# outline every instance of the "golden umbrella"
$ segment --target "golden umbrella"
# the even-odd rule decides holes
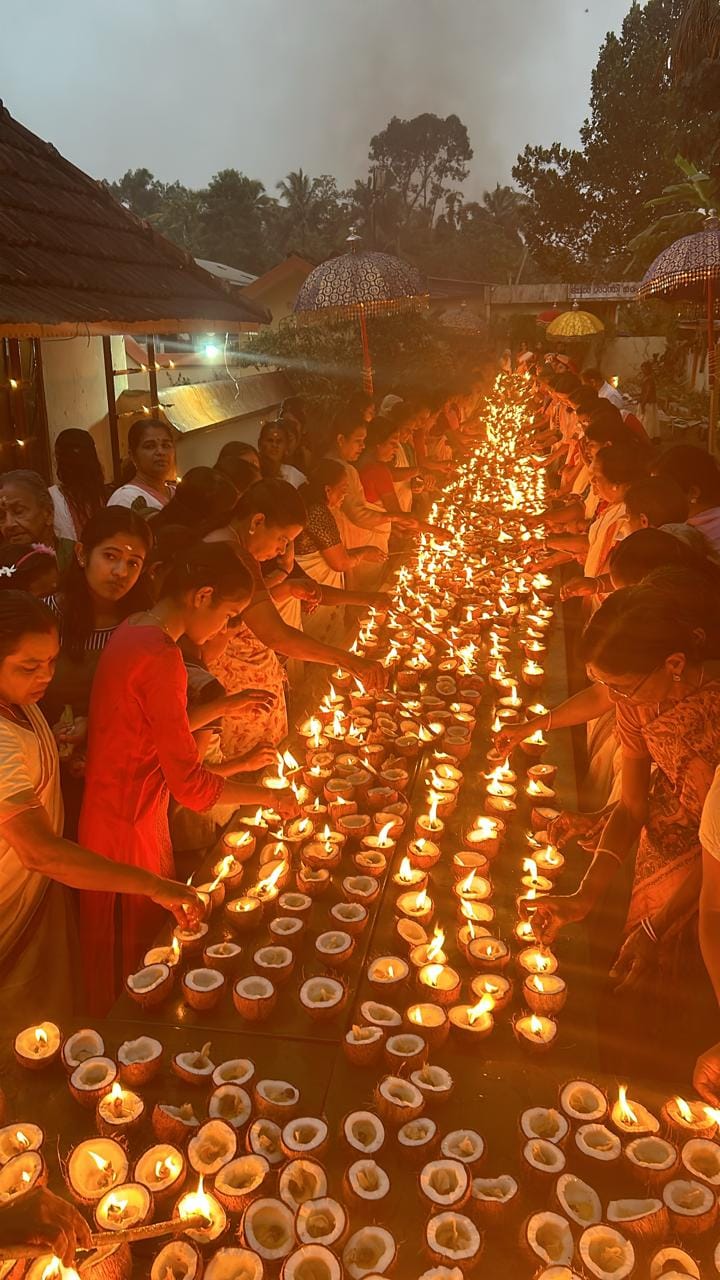
[[[568,339],[583,338],[595,335],[604,331],[604,323],[592,313],[580,309],[576,300],[572,309],[560,314],[548,324],[546,331],[547,336],[555,338]]]

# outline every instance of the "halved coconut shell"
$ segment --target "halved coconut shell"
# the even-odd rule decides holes
[[[566,1117],[555,1109],[539,1107],[533,1107],[525,1110],[520,1116],[520,1128],[522,1136],[527,1140],[535,1138],[541,1138],[556,1145],[562,1145],[569,1133],[569,1123]]]
[[[191,1104],[182,1104],[178,1106],[165,1103],[157,1103],[154,1108],[152,1116],[152,1124],[153,1132],[159,1141],[176,1145],[182,1147],[193,1133],[199,1128],[200,1122]]]
[[[62,1047],[61,1058],[65,1070],[70,1074],[83,1062],[92,1057],[105,1057],[105,1045],[102,1035],[93,1029],[84,1028],[70,1035],[64,1042]]]
[[[73,1071],[69,1081],[70,1092],[75,1100],[86,1109],[95,1109],[99,1101],[109,1093],[118,1075],[117,1066],[112,1059],[104,1057],[87,1058]]]
[[[624,1149],[623,1159],[635,1181],[649,1189],[660,1188],[674,1176],[679,1166],[678,1152],[670,1142],[656,1135],[632,1139]]]
[[[305,929],[305,922],[301,916],[279,916],[269,922],[268,928],[273,942],[289,948],[295,953],[303,937]]]
[[[668,1212],[662,1201],[656,1198],[642,1199],[628,1199],[624,1198],[609,1201],[606,1212],[606,1218],[608,1223],[622,1230],[627,1237],[638,1242],[644,1242],[661,1240],[667,1235],[669,1224]]]
[[[564,1085],[560,1091],[559,1100],[560,1108],[571,1121],[578,1124],[603,1123],[608,1113],[608,1103],[604,1092],[591,1082],[583,1080],[573,1080]]]
[[[169,1143],[160,1143],[145,1150],[137,1159],[134,1171],[134,1181],[148,1187],[157,1203],[175,1197],[184,1183],[186,1175],[186,1161],[178,1148]]]
[[[348,1223],[347,1211],[337,1200],[327,1197],[322,1197],[303,1202],[297,1212],[295,1220],[295,1230],[297,1238],[303,1246],[319,1244],[328,1248],[337,1247],[346,1235]]]
[[[397,1130],[397,1137],[398,1145],[403,1154],[403,1158],[413,1164],[424,1163],[427,1159],[437,1140],[437,1126],[434,1120],[426,1116],[420,1116],[413,1120],[408,1121]]]
[[[188,1160],[193,1169],[204,1177],[211,1177],[235,1157],[237,1149],[237,1134],[231,1125],[220,1119],[210,1119],[204,1123],[190,1139],[188,1146]]]
[[[324,1120],[314,1117],[296,1117],[285,1124],[281,1136],[281,1142],[284,1152],[288,1159],[292,1159],[310,1156],[317,1158],[323,1153],[327,1145],[328,1135],[328,1126]]]
[[[579,1157],[590,1162],[590,1167],[597,1169],[610,1167],[621,1158],[622,1144],[618,1136],[610,1131],[605,1125],[593,1123],[580,1125],[574,1136],[575,1149]]]
[[[218,1250],[214,1253],[208,1264],[204,1274],[204,1280],[263,1280],[264,1271],[263,1260],[252,1250],[240,1247],[226,1247]]]
[[[45,1135],[40,1126],[31,1122],[17,1122],[0,1129],[0,1166],[7,1164],[11,1159],[27,1151],[41,1151]]]
[[[339,902],[332,907],[330,913],[337,927],[355,937],[364,930],[369,920],[369,914],[367,908],[361,902],[356,901],[352,902]]]
[[[482,1238],[478,1229],[469,1217],[449,1209],[430,1218],[426,1226],[426,1247],[432,1259],[438,1263],[459,1267],[463,1273],[476,1265],[482,1253]]]
[[[317,961],[331,968],[340,968],[349,962],[355,948],[355,942],[350,933],[344,930],[337,929],[324,932],[315,939],[315,950]]]
[[[411,1083],[396,1076],[388,1076],[379,1083],[375,1091],[375,1099],[379,1114],[384,1120],[393,1125],[398,1126],[420,1115],[424,1108],[425,1100],[419,1089]]]
[[[598,1280],[625,1280],[632,1275],[635,1264],[635,1253],[632,1243],[621,1233],[608,1225],[595,1225],[586,1229],[580,1238],[578,1245],[578,1254],[586,1273]]]
[[[171,994],[174,983],[174,969],[163,963],[146,965],[126,978],[125,987],[128,995],[143,1008],[150,1008],[158,1006]]]
[[[342,1270],[340,1262],[331,1250],[322,1244],[305,1243],[286,1258],[282,1268],[281,1280],[342,1280]]]
[[[382,1149],[385,1141],[385,1131],[382,1121],[370,1111],[355,1111],[348,1114],[343,1120],[341,1133],[344,1140],[350,1148],[368,1155],[375,1154]]]
[[[287,1163],[280,1175],[278,1183],[278,1193],[294,1214],[305,1202],[325,1197],[328,1189],[327,1175],[323,1167],[318,1161],[308,1158],[298,1158]]]
[[[118,1049],[117,1058],[121,1083],[132,1088],[146,1084],[156,1076],[162,1065],[163,1045],[156,1039],[142,1035],[139,1039],[123,1042]]]
[[[258,1022],[267,1020],[272,1013],[277,1002],[277,992],[273,984],[266,975],[255,974],[238,980],[233,989],[233,1002],[236,1010],[245,1020]]]
[[[441,1143],[441,1152],[443,1156],[458,1160],[471,1166],[477,1166],[483,1159],[485,1152],[485,1143],[480,1134],[470,1129],[458,1129],[446,1134]]]
[[[175,1074],[186,1083],[198,1086],[208,1084],[216,1067],[210,1056],[211,1046],[208,1042],[198,1051],[189,1051],[176,1054],[172,1061],[172,1069]]]
[[[95,1204],[110,1188],[126,1181],[129,1167],[127,1156],[122,1146],[113,1139],[98,1137],[79,1143],[70,1153],[67,1164],[67,1183],[73,1197],[81,1204]]]
[[[277,1263],[286,1257],[293,1249],[296,1242],[293,1214],[285,1203],[281,1200],[269,1197],[261,1197],[250,1203],[244,1211],[240,1228],[240,1236],[246,1247],[256,1252],[266,1265]]]
[[[364,1226],[354,1232],[348,1240],[343,1250],[342,1260],[347,1276],[352,1280],[362,1280],[373,1275],[385,1275],[395,1260],[397,1249],[394,1238],[386,1228],[375,1226]]]
[[[206,968],[215,969],[226,975],[234,975],[242,956],[242,949],[239,944],[225,940],[205,947],[203,954],[203,963]]]
[[[280,985],[290,979],[293,970],[295,961],[294,953],[289,946],[279,945],[262,946],[254,953],[253,962],[257,972],[269,979],[275,985]]]
[[[24,1029],[17,1034],[13,1043],[14,1056],[20,1065],[29,1070],[42,1070],[54,1064],[60,1054],[62,1040],[60,1031],[56,1023],[44,1022]],[[5,1098],[3,1093],[2,1098],[2,1114],[0,1118],[4,1118],[5,1110]]]
[[[341,1010],[346,1002],[347,992],[345,985],[338,979],[333,977],[312,977],[303,982],[299,994],[301,1004],[310,1017],[316,1020],[327,1020],[336,1016]]]
[[[0,1169],[0,1203],[5,1203],[32,1190],[36,1186],[43,1186],[47,1181],[47,1170],[41,1153],[37,1151],[25,1151],[9,1159]]]
[[[258,1154],[264,1156],[272,1166],[283,1164],[285,1159],[280,1140],[281,1136],[280,1127],[272,1120],[263,1118],[253,1121],[247,1130],[245,1142],[247,1151],[252,1154]]]
[[[650,1261],[649,1280],[658,1280],[662,1277],[688,1276],[693,1280],[701,1280],[701,1271],[696,1261],[684,1250],[676,1246],[664,1246],[657,1250]]]
[[[258,1115],[272,1118],[277,1120],[281,1123],[285,1123],[288,1118],[295,1116],[300,1100],[300,1092],[296,1087],[287,1081],[267,1078],[259,1080],[255,1083],[253,1097],[256,1110]]]
[[[517,1181],[510,1174],[487,1178],[477,1177],[472,1179],[470,1205],[476,1221],[481,1224],[490,1224],[514,1213],[519,1201],[519,1187]]]
[[[153,1260],[150,1271],[150,1280],[168,1280],[169,1275],[175,1280],[200,1280],[203,1270],[202,1257],[196,1245],[184,1239],[176,1239],[163,1246]]]
[[[301,918],[305,918],[311,910],[313,903],[312,899],[308,894],[290,891],[281,894],[278,900],[279,909],[286,915],[293,915]]]
[[[214,968],[195,968],[187,971],[182,978],[182,990],[184,1002],[190,1007],[198,1011],[206,1011],[212,1009],[219,1003],[225,988],[226,980],[222,971]]]
[[[369,1025],[380,1026],[386,1033],[401,1026],[402,1018],[399,1012],[390,1006],[369,999],[360,1005],[360,1012],[362,1020]]]
[[[213,1084],[218,1087],[226,1084],[245,1085],[251,1080],[255,1072],[255,1065],[251,1060],[239,1058],[226,1061],[215,1068],[212,1077]]]
[[[560,1214],[568,1219],[582,1229],[601,1222],[603,1217],[601,1200],[594,1188],[573,1174],[566,1173],[560,1175],[555,1186],[554,1195]]]
[[[459,1208],[466,1202],[470,1194],[471,1178],[467,1166],[458,1161],[446,1158],[440,1158],[425,1165],[419,1176],[420,1193],[428,1201],[435,1211],[442,1209]]]
[[[249,1120],[252,1110],[252,1104],[249,1094],[241,1086],[234,1084],[225,1084],[216,1087],[210,1097],[208,1108],[208,1114],[211,1119],[218,1119],[224,1121],[236,1130],[241,1129]]]
[[[681,1237],[703,1233],[713,1227],[717,1218],[718,1204],[713,1190],[705,1184],[694,1180],[678,1180],[669,1181],[663,1189],[663,1201],[669,1213],[671,1228]]]
[[[270,1168],[269,1162],[263,1156],[247,1154],[233,1159],[219,1170],[215,1178],[213,1194],[228,1212],[240,1214],[251,1200],[258,1194],[266,1181]]]
[[[428,1051],[426,1042],[422,1037],[414,1033],[400,1032],[389,1036],[385,1042],[383,1051],[386,1064],[393,1074],[399,1074],[404,1070],[411,1071],[422,1066],[426,1059]]]
[[[352,1025],[345,1034],[343,1041],[343,1049],[345,1056],[349,1062],[356,1066],[366,1066],[371,1065],[378,1061],[382,1051],[385,1039],[384,1031],[378,1026]]]
[[[560,1147],[546,1139],[534,1138],[525,1143],[522,1150],[522,1156],[527,1173],[535,1178],[543,1181],[559,1176],[565,1169],[565,1156]]]
[[[345,1197],[351,1200],[366,1202],[379,1202],[383,1200],[389,1195],[391,1184],[387,1173],[373,1158],[366,1158],[354,1162],[347,1168],[343,1181],[343,1189]]]
[[[148,1188],[143,1184],[127,1182],[109,1190],[100,1199],[94,1209],[96,1226],[103,1231],[120,1231],[131,1225],[137,1228],[148,1223],[152,1218],[154,1211],[153,1198]],[[124,1218],[123,1211],[132,1202],[134,1213],[130,1223]]]
[[[574,1244],[572,1233],[567,1219],[556,1213],[547,1211],[535,1213],[524,1222],[521,1234],[521,1243],[525,1250],[533,1257],[548,1265],[570,1266],[573,1260]]]
[[[684,1143],[680,1155],[682,1165],[691,1179],[702,1182],[715,1189],[716,1195],[720,1187],[720,1146],[716,1143],[706,1139],[691,1139]]]
[[[411,1072],[410,1080],[421,1092],[428,1106],[447,1101],[453,1091],[454,1085],[453,1077],[446,1069],[429,1063],[425,1064]]]

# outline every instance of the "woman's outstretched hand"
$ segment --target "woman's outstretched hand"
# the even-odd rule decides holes
[[[86,1221],[71,1204],[43,1187],[36,1187],[8,1201],[0,1207],[0,1244],[8,1250],[16,1246],[36,1244],[46,1248],[68,1268],[73,1264],[77,1248],[91,1249],[91,1234]]]
[[[614,991],[618,993],[636,990],[651,973],[657,961],[657,945],[639,924],[628,936],[623,943],[609,976],[614,982]]]
[[[563,896],[549,896],[533,899],[521,899],[519,905],[521,916],[531,921],[534,937],[543,945],[550,945],[561,931],[568,925],[583,919],[587,913],[587,906],[579,894]]]
[[[158,877],[156,881],[156,887],[150,895],[153,901],[173,914],[180,925],[184,928],[194,928],[201,920],[203,916],[203,906],[195,890],[188,886],[171,880]]]
[[[720,1041],[700,1055],[696,1062],[693,1079],[693,1084],[696,1091],[707,1103],[714,1107],[720,1106]]]

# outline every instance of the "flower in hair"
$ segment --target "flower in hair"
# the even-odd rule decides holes
[[[11,577],[15,574],[17,566],[0,566],[0,577]]]

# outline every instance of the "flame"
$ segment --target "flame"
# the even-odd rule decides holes
[[[720,1110],[709,1106],[705,1106],[704,1109],[708,1119],[716,1124],[720,1125]]]
[[[425,973],[425,982],[432,987],[436,987],[443,968],[443,964],[433,964],[426,968]]]
[[[380,831],[378,837],[378,844],[381,845],[390,844],[391,842],[388,838],[394,824],[393,820],[391,820],[383,826]]]
[[[123,1091],[119,1081],[115,1081],[108,1096],[108,1101],[111,1103],[117,1102],[123,1097]]]
[[[287,867],[286,861],[281,861],[267,877],[260,880],[256,886],[256,890],[261,894],[265,894],[270,892],[274,889],[282,875],[286,873]]]
[[[292,771],[299,769],[299,763],[292,754],[286,749],[282,757],[285,768]]]
[[[623,1122],[629,1125],[638,1125],[638,1118],[627,1098],[627,1086],[623,1084],[619,1087],[618,1094],[618,1105],[621,1118]]]
[[[35,1038],[35,1051],[37,1052],[48,1046],[48,1038],[47,1034],[42,1027],[36,1027],[34,1032]]]
[[[528,980],[528,985],[533,989],[540,993],[544,993],[544,984],[542,979],[539,975],[534,975]]]
[[[106,1218],[120,1220],[124,1216],[128,1205],[128,1200],[119,1198],[113,1191],[108,1198],[105,1205]]]
[[[218,888],[223,879],[229,875],[233,868],[235,860],[232,853],[223,858],[219,866],[218,871],[214,879],[208,887],[208,892],[211,893]]]
[[[547,794],[548,788],[542,783],[535,779],[531,779],[527,787],[527,793],[531,796],[542,796]]]
[[[694,1119],[692,1110],[688,1103],[682,1098],[677,1095],[674,1099],[675,1105],[682,1120],[686,1123],[691,1124]]]
[[[532,858],[528,857],[523,860],[523,871],[532,881],[536,881],[538,878],[538,869],[537,862]]]
[[[342,722],[344,718],[342,712],[338,709],[336,709],[333,715],[332,730],[333,735],[338,738],[343,736],[343,727]]]
[[[433,933],[433,937],[427,949],[426,958],[428,962],[434,962],[444,958],[442,949],[445,941],[445,935],[442,929],[436,925]]]
[[[434,825],[437,820],[437,815],[438,805],[441,798],[437,793],[430,792],[430,803],[428,813],[429,824]]]
[[[408,856],[406,855],[402,859],[400,868],[398,874],[398,878],[404,882],[408,883],[412,883],[413,877],[411,864]]]
[[[178,1161],[170,1155],[163,1160],[156,1161],[154,1169],[154,1176],[157,1181],[163,1181],[171,1178],[178,1173],[181,1167]]]
[[[390,979],[394,979],[395,973],[394,967],[392,963],[388,963],[387,970],[387,977]]]
[[[422,912],[427,908],[429,901],[425,887],[416,895],[415,902],[415,910]]]
[[[80,1280],[78,1273],[75,1269],[65,1267],[57,1256],[53,1256],[50,1261],[43,1270],[40,1280]]]
[[[200,1215],[211,1224],[212,1220],[212,1201],[204,1191],[202,1175],[198,1181],[197,1189],[184,1195],[177,1206],[177,1213],[181,1219],[186,1220]]]
[[[497,833],[497,824],[492,818],[483,816],[476,819],[474,824],[473,831],[479,833],[482,839],[491,839],[496,837]]]
[[[530,1019],[530,1029],[532,1035],[541,1036],[543,1027],[541,1019],[537,1015],[533,1014]]]
[[[321,837],[324,842],[331,842],[332,833],[327,821],[321,834]]]
[[[413,1009],[410,1015],[410,1020],[414,1022],[419,1025],[423,1025],[422,1013],[421,1009],[416,1007],[417,1008]]]
[[[490,994],[485,994],[480,999],[476,1005],[467,1009],[467,1020],[469,1025],[472,1026],[480,1019],[486,1015],[491,1013],[495,1006],[495,1002],[493,998]]]
[[[459,883],[458,890],[461,895],[469,894],[472,890],[474,881],[474,870],[471,869],[468,875]]]
[[[476,936],[476,929],[471,916],[467,916],[467,926],[468,940],[473,941]]]

